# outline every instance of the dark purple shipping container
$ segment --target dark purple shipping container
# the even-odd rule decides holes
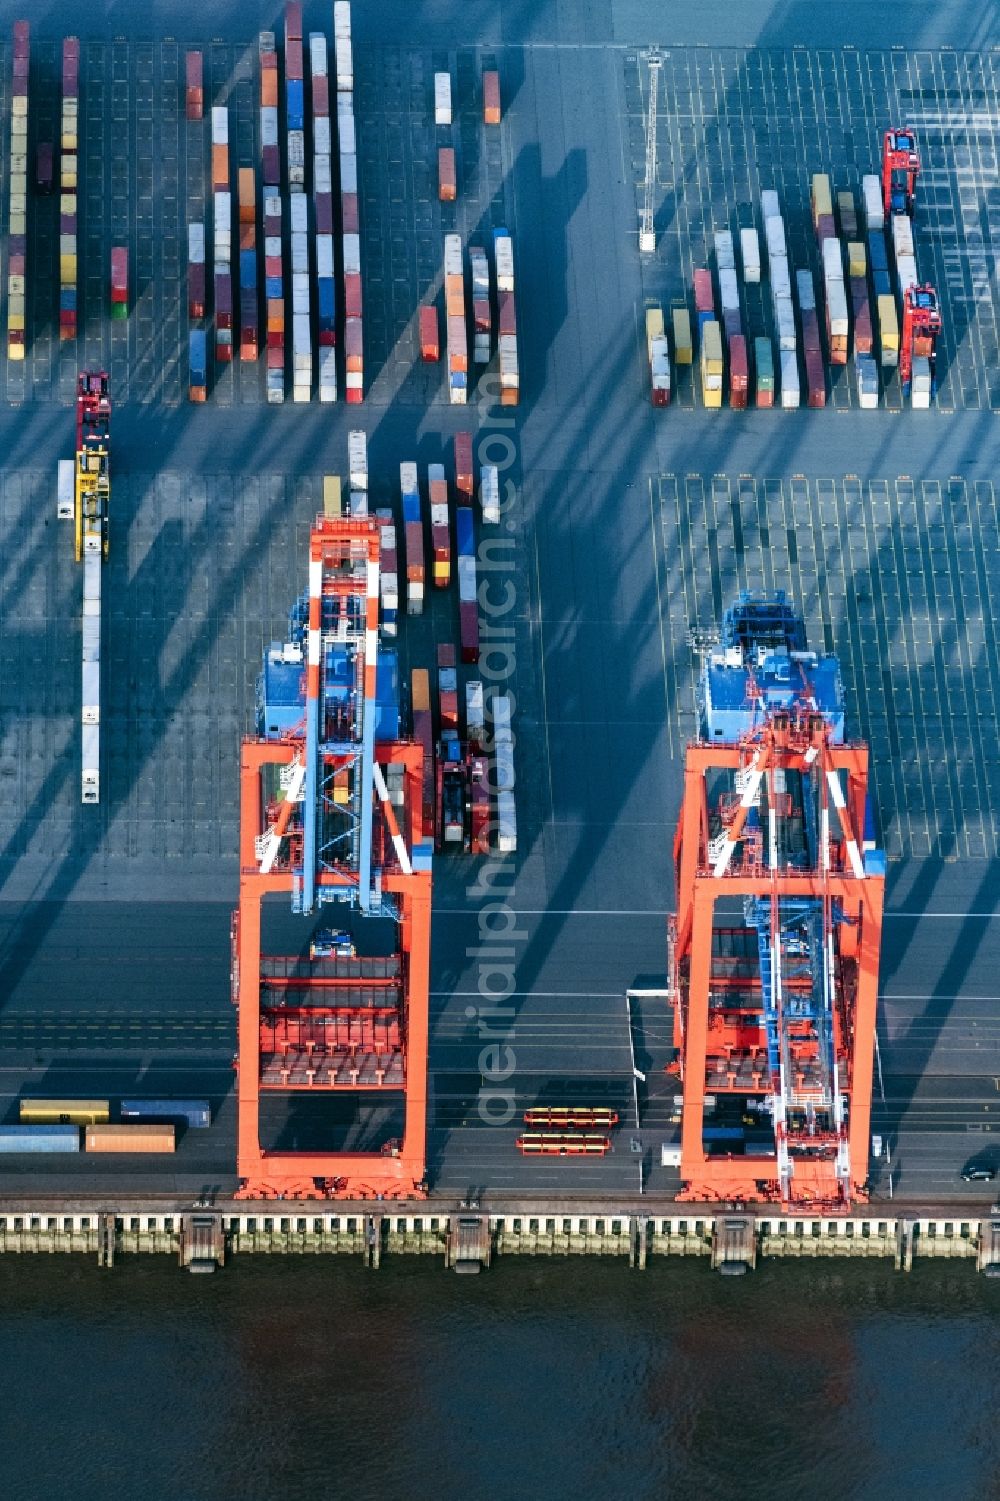
[[[836,238],[835,222],[832,214],[819,216],[816,229],[818,242],[821,244],[824,239],[829,238]]]
[[[215,310],[217,327],[225,329],[232,329],[233,300],[231,275],[228,271],[215,274]]]
[[[476,664],[479,659],[479,641],[478,606],[475,601],[459,601],[461,661],[467,664]]]
[[[804,355],[807,389],[807,405],[812,408],[823,408],[826,403],[825,369],[821,352],[817,349],[804,349]]]
[[[738,309],[724,310],[723,317],[724,334],[727,341],[742,335],[742,327],[740,314]]]
[[[819,323],[817,313],[813,310],[803,310],[801,314],[803,347],[805,351],[814,350],[820,353],[821,349]]]
[[[359,233],[358,198],[356,194],[343,194],[341,198],[343,233]]]
[[[190,318],[203,318],[205,309],[205,265],[201,264],[188,264],[188,310]]]
[[[266,187],[280,187],[280,154],[278,145],[263,146],[262,151],[263,181]]]
[[[317,193],[314,198],[316,234],[333,234],[333,193]]]

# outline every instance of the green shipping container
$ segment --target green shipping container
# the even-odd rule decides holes
[[[757,388],[761,390],[774,391],[774,377],[772,348],[770,340],[764,337],[757,337],[754,341],[754,354]]]
[[[111,303],[111,317],[114,321],[128,318],[128,305],[125,303]]]

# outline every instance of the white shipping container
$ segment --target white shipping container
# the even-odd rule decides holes
[[[780,364],[781,404],[784,409],[796,409],[800,404],[800,385],[797,358],[795,352],[782,350],[779,356]]]
[[[516,851],[517,843],[515,798],[513,792],[503,791],[497,793],[496,815],[497,831],[497,850],[502,853],[512,853]]]
[[[356,138],[354,118],[352,113],[338,114],[338,142],[342,164],[344,156],[356,156]]]
[[[307,276],[309,268],[308,259],[307,236],[303,234],[291,236],[291,266],[293,274],[293,298],[295,293],[295,283],[294,278],[300,275]],[[300,289],[300,295],[308,296],[307,288]]]
[[[721,304],[724,311],[739,311],[739,295],[736,271],[720,269],[719,273],[720,295]]]
[[[313,77],[323,77],[327,75],[328,69],[328,56],[327,41],[324,34],[313,32],[309,36],[310,69]]]
[[[342,118],[353,118],[353,94],[349,91],[340,91],[337,96],[337,111],[338,121]]]
[[[918,285],[918,280],[916,262],[912,255],[902,255],[897,257],[897,279],[900,301],[908,287]]]
[[[101,670],[99,661],[82,661],[82,724],[100,724],[100,674]]]
[[[891,228],[894,250],[897,260],[900,255],[913,256],[914,251],[911,220],[907,214],[894,214],[891,220]]]
[[[368,496],[367,491],[350,490],[349,494],[348,509],[351,517],[364,518],[369,514],[368,505]]]
[[[862,191],[866,224],[869,231],[884,229],[884,212],[881,183],[879,177],[873,174],[867,174],[862,177]]]
[[[337,89],[342,92],[349,92],[353,90],[353,68],[352,45],[350,37],[335,38],[335,58]]]
[[[509,235],[495,238],[495,254],[497,287],[498,291],[514,292],[514,271],[512,242]]]
[[[480,499],[483,521],[489,524],[499,525],[500,519],[499,488],[499,475],[497,465],[482,465],[480,471]]]
[[[203,223],[190,223],[188,227],[188,259],[191,264],[203,264],[205,260],[205,227]]]
[[[415,462],[406,461],[400,464],[400,486],[401,494],[410,495],[418,493],[418,477],[417,466]]]
[[[484,694],[482,680],[470,679],[465,684],[466,710],[466,735],[467,739],[481,745],[485,739]]]
[[[60,459],[57,465],[57,519],[73,519],[75,512],[75,470],[74,461],[70,459]]]
[[[306,233],[308,229],[307,201],[303,195],[293,195],[290,201],[290,228],[293,235],[297,233]]]
[[[360,274],[360,235],[355,233],[348,233],[343,235],[343,258],[345,274]]]
[[[446,234],[444,238],[444,267],[445,275],[463,275],[461,237],[455,234]]]
[[[309,350],[311,345],[310,334],[310,320],[308,314],[294,314],[292,319],[293,349],[296,353]]]
[[[776,255],[771,257],[769,267],[772,286],[772,296],[791,297],[791,286],[789,266],[786,257]]]
[[[314,155],[330,157],[331,152],[331,124],[328,116],[315,116],[313,122],[313,135]]]
[[[264,242],[264,251],[265,257],[280,257],[281,253],[282,243],[280,236],[266,236]]]
[[[794,351],[796,346],[796,332],[793,302],[789,296],[774,296],[774,308],[775,320],[779,341],[779,349],[783,351]]]
[[[450,125],[452,121],[451,82],[449,73],[440,72],[434,74],[434,113],[436,125]]]
[[[350,0],[335,0],[334,7],[334,35],[350,37],[351,33],[351,11]]]
[[[214,219],[217,232],[220,227],[231,227],[232,217],[232,196],[229,190],[220,190],[213,194]]]
[[[304,186],[305,151],[304,132],[300,130],[289,130],[287,136],[287,162],[289,187]]]
[[[761,206],[764,219],[776,217],[780,218],[780,205],[777,192],[773,190],[763,190],[761,194]]]
[[[308,298],[309,284],[308,275],[305,273],[294,273],[292,277],[292,287],[293,301]]]
[[[315,194],[332,193],[332,181],[331,160],[329,155],[315,155],[314,159],[313,174],[313,186]]]
[[[333,244],[333,236],[324,234],[316,236],[316,273],[318,279],[331,279],[334,275]]]
[[[744,278],[747,283],[760,283],[761,269],[759,245],[756,229],[752,228],[745,228],[740,231],[741,250]]]
[[[849,330],[848,308],[846,294],[843,283],[829,283],[826,288],[827,294],[827,308],[830,336],[847,337]]]
[[[802,311],[814,311],[816,307],[814,284],[811,272],[807,269],[798,269],[796,273],[796,288],[799,305]]]
[[[261,108],[260,116],[261,136],[261,143],[263,147],[278,146],[278,116],[277,109],[273,107]]]
[[[366,492],[368,485],[367,440],[364,430],[350,430],[348,436],[349,489]]]
[[[100,752],[100,734],[99,725],[83,725],[82,734],[82,764],[81,795],[83,803],[94,804],[99,802],[100,778],[99,774]]]
[[[228,109],[224,107],[212,107],[211,114],[211,139],[213,145],[228,145]]]
[[[714,232],[714,243],[717,269],[720,273],[724,270],[729,271],[735,270],[734,248],[733,237],[729,230]]]
[[[275,227],[265,224],[265,234],[280,233],[280,228],[282,213],[282,201],[280,195],[269,191],[265,194],[263,202],[263,212],[265,221],[271,221]]]
[[[839,239],[828,237],[822,241],[821,248],[824,272],[824,278],[828,285],[835,281],[843,282],[843,258]]]
[[[477,586],[476,577],[476,562],[474,556],[460,555],[457,560],[457,570],[459,599],[463,603],[475,603]]]
[[[775,256],[787,257],[787,252],[784,228],[782,219],[778,216],[773,215],[765,220],[765,234],[769,260]]]
[[[357,185],[357,157],[352,153],[345,153],[341,147],[340,158],[340,186],[342,194],[356,194],[358,190]]]

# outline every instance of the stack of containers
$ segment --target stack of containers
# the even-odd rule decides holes
[[[499,361],[501,388],[501,405],[517,405],[519,401],[519,365],[517,339],[513,249],[511,236],[505,228],[499,228],[494,231],[494,250],[498,305]]]
[[[353,67],[351,41],[351,13],[349,0],[335,0],[334,21],[337,86],[337,114],[343,235],[345,325],[344,331],[347,403],[358,404],[363,400],[364,385],[363,362],[362,289],[361,283],[356,135],[353,105]]]
[[[412,723],[414,741],[422,747],[422,786],[421,811],[422,831],[425,837],[432,837],[435,823],[436,784],[433,739],[433,726],[429,687],[429,674],[426,668],[413,669],[411,683]]]
[[[444,268],[449,394],[451,404],[466,404],[468,383],[468,362],[463,265],[461,239],[456,233],[444,236]]]
[[[304,70],[302,32],[302,9],[300,0],[286,0],[284,27],[287,143],[291,266],[293,380],[293,402],[310,401],[312,379],[312,350],[307,200],[305,193]]]
[[[255,361],[258,356],[258,330],[257,263],[255,219],[256,215],[256,188],[254,168],[241,166],[238,171],[240,322],[240,361]]]
[[[260,130],[262,146],[266,320],[266,393],[269,404],[282,404],[284,399],[284,370],[285,314],[283,289],[280,152],[278,146],[278,71],[273,32],[262,32],[259,37],[260,93]]]
[[[843,281],[843,266],[840,242],[835,238],[825,238],[821,245],[823,262],[827,331],[831,364],[846,365],[848,356],[849,323],[846,296]]]
[[[205,313],[205,229],[203,223],[193,223],[188,225],[188,315],[191,320],[204,318]]]
[[[379,524],[380,554],[380,585],[382,630],[385,635],[393,637],[397,635],[398,608],[399,600],[396,530],[391,510],[381,509],[375,513]]]
[[[407,614],[412,615],[423,614],[424,603],[425,564],[422,516],[416,463],[403,462],[400,466],[400,475],[407,583]]]
[[[466,703],[466,739],[474,750],[480,750],[485,743],[484,694],[482,680],[475,678],[471,678],[466,681],[465,693]]]
[[[349,501],[350,514],[352,518],[368,516],[368,482],[367,439],[364,430],[353,430],[348,433]]]
[[[720,326],[713,318],[703,322],[700,335],[700,360],[702,393],[704,405],[709,408],[720,408],[722,404],[723,366],[722,343]]]
[[[193,402],[204,403],[207,395],[207,342],[205,330],[192,328],[189,335],[189,399]]]
[[[480,473],[480,503],[483,522],[492,525],[499,525],[500,519],[499,478],[497,465],[482,465]]]
[[[328,59],[326,37],[321,33],[312,33],[309,39],[312,98],[314,159],[313,178],[313,196],[315,223],[315,238],[319,401],[332,404],[337,398],[335,339],[336,311],[334,269],[331,156],[332,144],[329,109]],[[354,212],[356,222],[356,194]]]
[[[451,556],[448,488],[443,464],[430,464],[428,471],[432,548],[433,558],[432,569],[433,583],[436,588],[447,588],[451,579]]]
[[[201,51],[188,51],[185,56],[186,76],[186,91],[185,95],[186,117],[187,121],[200,121],[203,117],[203,63]]]
[[[826,402],[825,375],[813,279],[811,272],[807,268],[796,271],[796,288],[801,317],[803,356],[805,367],[808,405],[813,408],[823,408]]]
[[[473,313],[473,361],[478,364],[488,364],[491,356],[491,314],[488,259],[482,247],[469,245],[469,255],[472,283]]]
[[[78,129],[79,95],[79,40],[70,36],[63,42],[60,177],[60,277],[59,310],[60,339],[68,341],[75,338],[77,330],[77,195]],[[15,270],[16,251],[11,243],[11,275]],[[12,161],[12,195],[14,190]],[[23,255],[21,261],[23,277]]]
[[[931,401],[932,389],[932,378],[930,361],[927,356],[914,355],[912,360],[911,381],[911,404],[916,409],[929,409]]]
[[[511,700],[508,695],[496,694],[491,699],[495,752],[495,785],[497,789],[496,821],[497,825],[497,847],[500,852],[512,852],[516,850],[516,813],[514,793],[515,780],[514,775],[513,742],[511,723]]]
[[[759,336],[754,339],[754,358],[756,381],[756,407],[761,408],[773,408],[774,396],[774,381],[773,354],[771,342],[767,337]]]
[[[10,257],[8,272],[8,359],[23,362],[25,355],[27,155],[28,143],[29,22],[20,20],[13,23],[14,44],[11,131],[11,175],[8,252]],[[73,251],[64,258],[60,239],[61,285],[64,273],[71,270],[74,287],[76,278],[75,223],[74,218]],[[76,156],[74,147],[72,176],[74,194],[76,190]]]
[[[229,175],[228,110],[225,106],[211,108],[212,149],[212,179],[214,226],[213,242],[215,321],[215,358],[221,362],[232,361],[233,354],[234,305],[232,286],[232,200]]]
[[[100,745],[101,649],[101,579],[102,559],[99,543],[96,549],[85,551],[83,558],[84,570],[82,632],[82,762],[85,790],[99,790]]]
[[[874,174],[868,174],[862,177],[862,192],[866,227],[869,232],[884,229],[884,213],[881,184],[878,176]]]
[[[741,251],[744,279],[747,284],[756,284],[760,282],[761,276],[761,268],[759,244],[756,228],[749,227],[740,230]]]
[[[870,356],[872,352],[872,326],[868,298],[867,261],[864,243],[859,241],[850,241],[847,245],[848,271],[854,332],[854,355]]]
[[[461,504],[456,507],[456,537],[459,603],[461,658],[463,662],[473,664],[479,661],[479,638],[476,567],[473,512],[470,504]]]
[[[852,192],[848,190],[838,193],[838,212],[842,237],[848,241],[857,239],[858,229],[855,204]]]

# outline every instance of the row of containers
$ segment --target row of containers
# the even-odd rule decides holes
[[[456,152],[453,145],[438,145],[438,197],[441,202],[456,201],[458,188],[457,177]],[[436,72],[434,76],[434,112],[435,126],[451,128],[453,121],[451,79],[449,72]],[[499,74],[494,70],[485,70],[482,79],[483,122],[488,126],[498,126],[501,121]]]
[[[71,341],[76,338],[78,325],[78,206],[79,40],[75,37],[64,38],[62,58],[62,91],[59,178],[59,328],[61,341]]]
[[[444,282],[448,387],[450,404],[467,404],[469,381],[469,344],[466,311],[466,287],[461,236],[449,233],[444,239]],[[517,405],[519,400],[519,373],[513,247],[510,231],[500,226],[493,233],[501,405]],[[492,318],[489,263],[483,246],[469,245],[468,250],[470,264],[473,320],[472,363],[488,364],[492,356]],[[419,310],[420,357],[425,361],[438,361],[440,354],[437,308],[429,303]]]
[[[181,1099],[122,1099],[115,1113],[109,1100],[81,1099],[22,1099],[19,1103],[19,1121],[15,1124],[0,1124],[0,1154],[64,1154],[84,1152],[107,1154],[172,1154],[176,1146],[178,1128],[206,1128],[212,1123],[209,1101]]]
[[[7,355],[10,360],[23,361],[25,355],[26,329],[27,175],[28,147],[28,90],[30,63],[30,27],[26,20],[17,20],[13,28],[13,69],[10,130],[10,190],[8,216]]]
[[[827,383],[813,272],[804,267],[790,272],[785,225],[777,193],[766,189],[761,198],[774,328],[778,347],[778,382],[771,338],[759,334],[751,341],[744,333],[734,237],[729,230],[714,233],[715,283],[709,268],[694,272],[694,302],[698,328],[700,383],[705,406],[722,406],[724,369],[729,371],[729,402],[735,408],[749,403],[752,350],[757,406],[772,407],[778,388],[782,407],[796,408],[801,404],[800,351],[808,406],[824,407]],[[846,366],[852,358],[859,405],[864,409],[878,406],[879,380],[876,357],[884,370],[899,365],[900,323],[898,313],[906,288],[917,284],[911,221],[904,213],[891,218],[895,289],[889,273],[880,185],[874,174],[861,180],[867,233],[862,239],[852,192],[838,193],[836,218],[828,176],[817,173],[811,183],[811,211],[823,272],[825,338],[831,365]],[[672,386],[670,346],[661,308],[655,304],[646,311],[647,352],[653,405],[668,405]],[[750,286],[763,280],[758,231],[743,227],[739,237],[743,283]],[[686,306],[672,309],[674,361],[678,366],[693,363],[690,317]],[[929,406],[932,378],[929,352],[916,347],[911,397],[915,406]]]

